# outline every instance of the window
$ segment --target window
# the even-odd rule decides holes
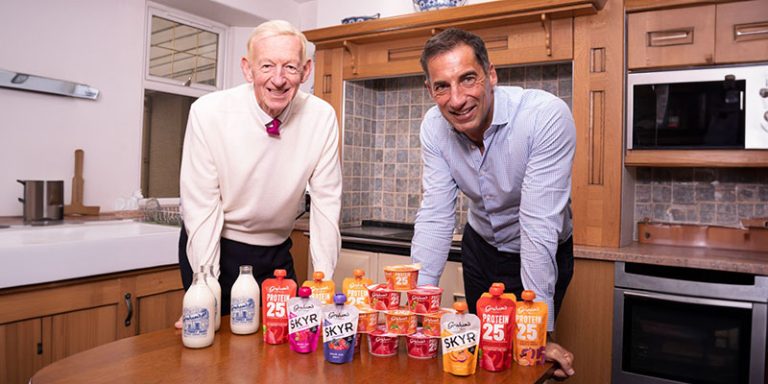
[[[148,30],[145,69],[145,88],[161,91],[199,97],[203,94],[222,88],[223,71],[224,35],[226,27],[211,21],[153,4],[149,6],[147,20]]]
[[[147,29],[144,86],[144,111],[142,132],[141,189],[144,197],[175,198],[179,197],[179,175],[183,142],[189,109],[196,98],[213,91],[223,88],[223,57],[225,37],[225,26],[210,21],[156,4],[149,4],[147,15]]]

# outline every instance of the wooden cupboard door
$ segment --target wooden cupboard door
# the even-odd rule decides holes
[[[117,304],[80,310],[52,316],[51,346],[52,362],[74,354],[109,342],[117,340],[117,315],[118,311]]]
[[[118,327],[129,327],[136,335],[170,327],[178,320],[182,312],[183,297],[184,293],[180,275],[178,268],[171,268],[166,270],[139,275],[132,279],[123,279],[122,283],[123,297],[131,295],[131,314],[125,313],[120,313],[119,323]],[[125,324],[125,319],[130,319],[130,324]]]
[[[556,341],[575,355],[574,368],[577,373],[567,381],[578,384],[609,383],[611,379],[612,333],[613,308],[614,266],[612,261],[593,260],[577,258],[574,262],[574,274],[565,296],[556,324]]]
[[[510,25],[474,30],[473,32],[483,38],[488,52],[490,61],[497,67],[508,65],[515,65],[556,61],[564,61],[573,59],[573,18],[568,18],[557,19]]]
[[[628,68],[633,69],[675,66],[709,64],[714,63],[715,19],[715,5],[635,13],[629,14],[627,23],[628,57]]]
[[[43,344],[42,320],[37,318],[0,325],[0,383],[17,384],[28,383],[32,375],[38,370],[50,362],[50,355],[48,346]]]
[[[137,297],[138,333],[142,334],[166,328],[173,327],[175,322],[181,317],[183,301],[184,289],[179,289],[173,291],[141,297]]]
[[[740,2],[717,5],[717,20],[715,48],[715,58],[718,63],[733,63],[753,61],[763,61],[768,60],[768,1],[764,0]]]

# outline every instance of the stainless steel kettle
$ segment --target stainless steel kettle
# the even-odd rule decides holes
[[[63,220],[64,201],[63,192],[63,181],[57,180],[50,181],[36,180],[16,180],[24,186],[24,197],[18,199],[23,205],[23,219],[25,223],[30,223],[54,221],[59,221]]]

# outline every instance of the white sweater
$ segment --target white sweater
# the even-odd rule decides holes
[[[310,215],[310,251],[314,269],[332,277],[340,249],[339,222],[342,186],[338,149],[338,126],[334,110],[328,103],[312,95],[299,91],[293,101],[279,117],[282,123],[279,137],[268,136],[264,125],[272,119],[257,105],[252,84],[243,84],[234,88],[205,95],[192,104],[185,136],[181,167],[180,190],[183,220],[189,236],[187,254],[193,271],[197,271],[200,265],[214,265],[218,272],[221,237],[253,245],[268,246],[281,244],[290,236],[307,184],[312,200]]]

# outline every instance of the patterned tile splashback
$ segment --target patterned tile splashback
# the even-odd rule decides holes
[[[342,225],[358,225],[364,219],[404,222],[414,222],[421,199],[421,177],[422,167],[420,151],[419,134],[421,119],[428,109],[434,105],[425,88],[423,75],[406,77],[346,82],[343,151],[343,184]],[[572,63],[557,64],[535,65],[497,69],[499,85],[511,85],[545,90],[558,96],[571,106]],[[465,197],[461,194],[457,205],[457,224],[466,223],[467,203]]]
[[[637,168],[635,176],[635,221],[641,221],[648,217],[654,221],[695,224],[710,224],[728,226],[738,226],[741,218],[758,217],[768,217],[768,168]]]

